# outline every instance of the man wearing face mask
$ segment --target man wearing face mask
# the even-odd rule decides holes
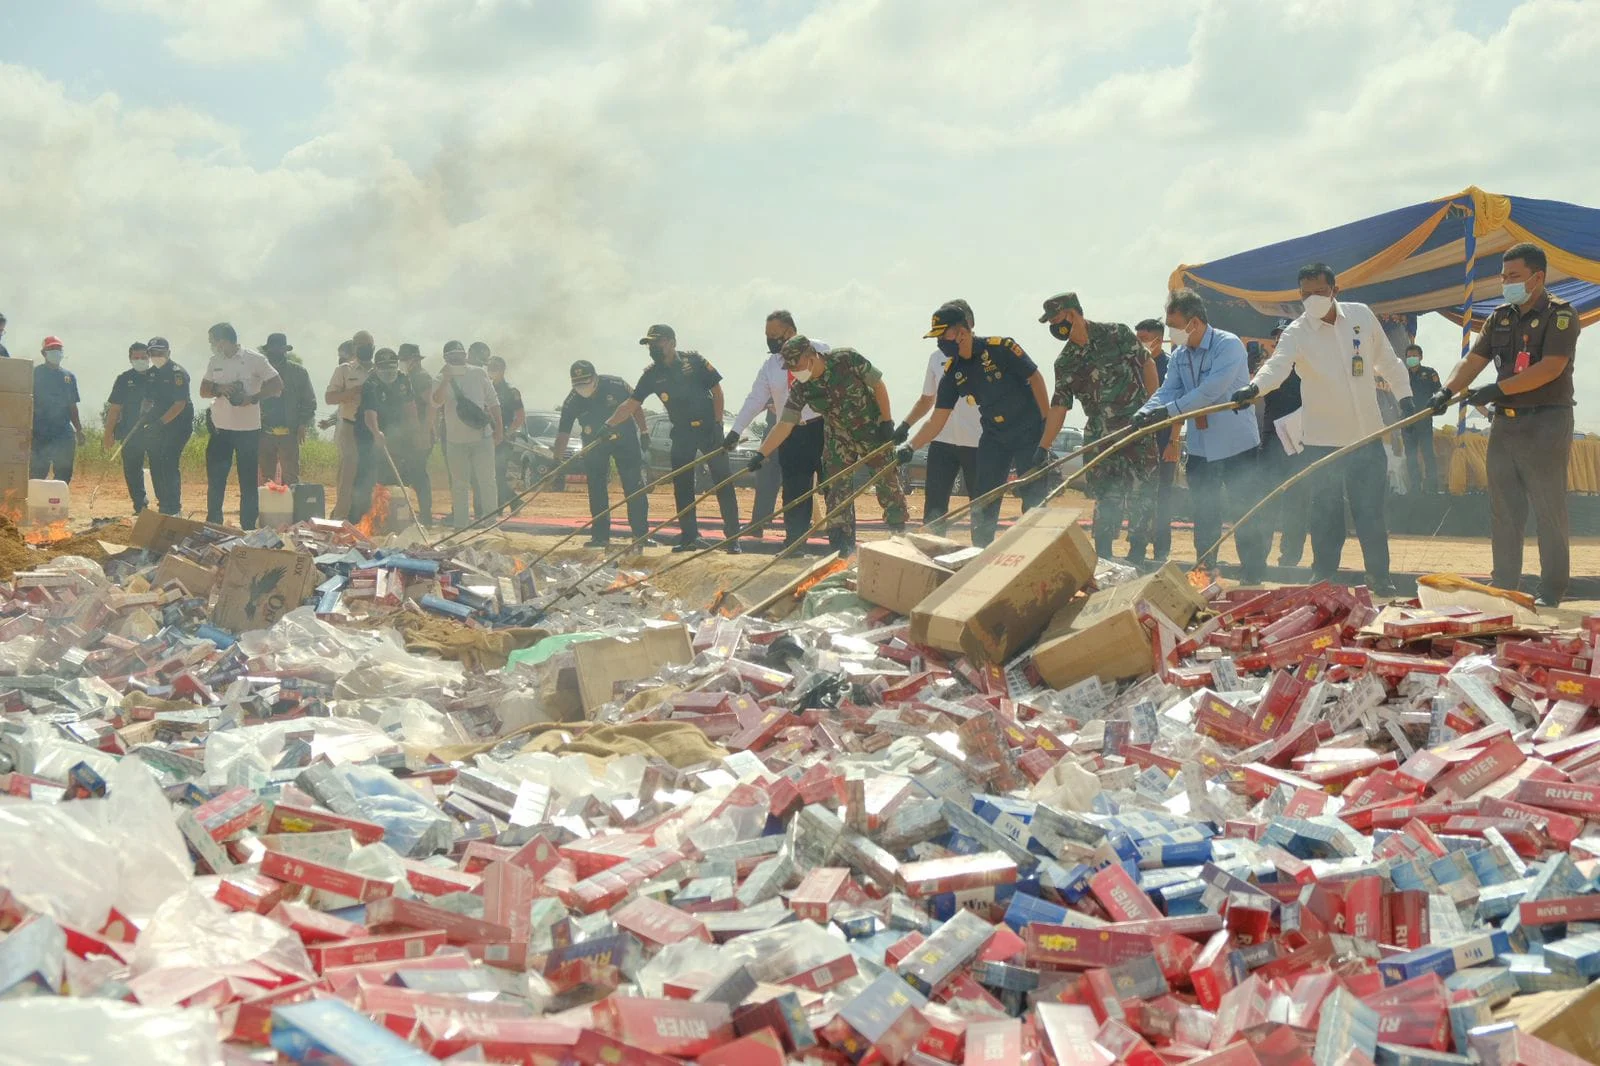
[[[152,337],[147,344],[150,366],[144,399],[148,402],[151,422],[147,446],[151,484],[160,514],[176,515],[182,512],[181,455],[193,433],[195,414],[191,399],[191,379],[186,370],[170,358],[169,342],[163,337]]]
[[[359,451],[355,435],[356,412],[360,403],[362,388],[372,369],[375,345],[372,335],[365,330],[353,335],[350,343],[355,356],[353,361],[340,363],[335,370],[324,394],[325,402],[338,405],[338,419],[335,440],[339,456],[338,480],[335,503],[328,517],[336,520],[347,519],[359,460]]]
[[[624,494],[631,496],[643,487],[643,459],[639,436],[647,431],[642,409],[635,407],[632,419],[614,427],[606,422],[630,397],[633,389],[619,376],[597,375],[593,362],[581,359],[570,366],[571,391],[562,403],[554,454],[564,458],[573,423],[579,424],[584,447],[594,446],[583,458],[591,517],[595,519],[587,544],[591,547],[606,547],[610,544],[611,516],[599,517],[609,506],[608,487],[611,467],[614,461]],[[626,502],[627,516],[634,539],[644,538],[648,531],[648,495],[642,493]],[[555,480],[556,491],[565,490],[565,474]],[[602,443],[594,444],[597,438],[604,436]]]
[[[474,341],[468,346],[467,365],[487,370],[492,353],[489,345],[482,341]]]
[[[358,523],[370,511],[374,487],[378,484],[409,486],[415,477],[416,443],[419,437],[417,401],[409,379],[400,373],[398,353],[385,347],[375,353],[372,373],[363,385],[355,429],[360,455],[349,521]]]
[[[647,396],[655,394],[666,408],[671,424],[670,466],[675,470],[703,453],[712,478],[719,484],[729,480],[731,472],[722,434],[723,398],[720,373],[696,351],[677,351],[675,332],[668,324],[651,325],[639,343],[649,347],[651,362],[639,379],[632,394],[607,421],[614,427],[633,418]],[[706,546],[700,538],[697,511],[689,507],[696,499],[694,468],[674,479],[676,510],[690,509],[682,520],[682,534],[673,552],[696,551]],[[719,491],[718,500],[727,543],[724,550],[736,555],[742,551],[734,537],[739,528],[737,496],[730,482]]]
[[[1452,395],[1465,388],[1493,361],[1497,380],[1470,392],[1465,401],[1475,406],[1494,405],[1487,459],[1492,529],[1493,585],[1513,591],[1520,585],[1526,523],[1530,507],[1535,517],[1540,557],[1540,578],[1536,606],[1558,607],[1570,580],[1567,482],[1573,430],[1575,348],[1581,327],[1576,310],[1547,290],[1547,253],[1536,244],[1520,242],[1504,252],[1501,279],[1506,304],[1490,315],[1472,350],[1430,400],[1436,414],[1444,414]]]
[[[1438,493],[1437,461],[1432,422],[1428,420],[1413,424],[1404,430],[1408,478],[1409,483],[1419,492],[1434,494]],[[1423,349],[1414,342],[1405,348],[1404,359],[1409,375],[1413,406],[1428,401],[1443,386],[1437,372],[1423,364]]]
[[[978,445],[982,432],[980,413],[974,398],[970,394],[957,402],[943,428],[928,445],[924,490],[924,524],[931,523],[947,513],[958,473],[963,477],[965,491],[970,498],[978,481]],[[936,401],[939,384],[954,359],[936,347],[930,356],[924,379],[923,391],[900,427],[907,432],[932,410]],[[970,330],[975,327],[975,317],[969,304],[963,298],[946,302],[964,311],[966,327]]]
[[[1305,310],[1281,334],[1275,350],[1250,383],[1233,394],[1234,401],[1248,408],[1259,394],[1273,392],[1295,371],[1301,379],[1303,462],[1312,463],[1382,428],[1385,424],[1379,405],[1375,374],[1383,376],[1398,403],[1401,414],[1409,414],[1413,406],[1407,369],[1394,352],[1376,315],[1365,305],[1337,300],[1338,288],[1332,268],[1320,262],[1300,268],[1297,279]],[[1360,540],[1368,585],[1375,596],[1394,596],[1384,511],[1388,461],[1383,442],[1375,441],[1316,477],[1310,492],[1313,583],[1336,578],[1346,537],[1345,510],[1346,499]]]
[[[258,469],[262,399],[282,394],[283,381],[267,359],[258,352],[238,345],[235,327],[225,322],[214,325],[208,333],[212,354],[200,384],[200,397],[214,400],[210,412],[213,428],[205,450],[208,481],[207,521],[217,525],[223,522],[223,504],[230,466],[236,466],[240,496],[239,510],[241,529],[254,530],[259,516]]]
[[[56,336],[45,337],[41,347],[43,362],[35,367],[34,380],[32,447],[30,466],[30,479],[49,479],[53,473],[55,480],[70,482],[72,478],[76,446],[84,441],[78,409],[79,397],[76,376],[62,368],[65,354],[63,342]]]
[[[486,369],[495,392],[500,409],[505,436],[520,432],[525,427],[526,415],[521,392],[506,381],[506,361],[498,356],[491,356],[486,362]],[[514,450],[509,441],[503,440],[496,448],[496,489],[498,506],[506,506],[515,494],[511,490],[508,478],[509,466]]]
[[[821,415],[806,407],[777,452],[778,464],[763,467],[758,474],[752,522],[759,522],[771,516],[780,486],[784,503],[783,522],[786,547],[805,534],[814,520],[814,497],[808,496],[797,504],[792,502],[809,491],[823,475],[824,423]],[[776,309],[766,317],[765,342],[768,354],[757,373],[750,391],[723,444],[731,452],[752,422],[765,411],[769,417],[767,437],[776,429],[772,413],[784,410],[794,380],[779,354],[784,343],[798,332],[791,312]],[[813,350],[826,354],[831,348],[824,342],[812,340]]]
[[[880,372],[856,350],[841,347],[820,354],[805,336],[797,334],[785,341],[779,353],[794,382],[777,425],[750,462],[750,469],[759,470],[769,456],[782,447],[808,408],[822,412],[825,423],[824,477],[836,474],[881,446],[906,439],[904,430],[897,432],[890,413],[889,397]],[[850,478],[824,488],[828,512],[843,508],[831,521],[827,532],[831,549],[848,553],[855,545],[855,518],[853,508],[843,507],[854,488]],[[907,521],[908,509],[900,480],[892,471],[873,482],[889,531],[902,532]],[[874,475],[894,464],[895,456],[886,451],[864,465]]]
[[[1054,441],[1075,398],[1082,402],[1086,418],[1085,443],[1091,443],[1127,426],[1133,416],[1160,385],[1155,365],[1128,325],[1093,322],[1085,319],[1078,296],[1068,291],[1045,300],[1040,321],[1049,323],[1051,335],[1065,343],[1055,362],[1055,390],[1045,428],[1044,441]],[[1155,437],[1146,437],[1122,449],[1090,471],[1086,494],[1095,499],[1094,536],[1097,555],[1112,559],[1114,542],[1127,518],[1130,560],[1144,557],[1152,523],[1159,452]]]
[[[1138,428],[1225,401],[1249,379],[1246,348],[1238,336],[1209,326],[1204,300],[1191,290],[1181,289],[1167,294],[1165,321],[1173,348],[1165,380],[1130,422]],[[1186,471],[1198,564],[1214,570],[1218,561],[1210,549],[1221,538],[1224,499],[1231,513],[1240,514],[1260,499],[1257,466],[1260,433],[1254,413],[1234,410],[1194,419],[1188,426]],[[1263,526],[1248,523],[1240,527],[1236,537],[1244,584],[1257,584],[1263,579],[1270,534]]]
[[[283,333],[271,333],[261,351],[283,382],[283,392],[277,396],[263,398],[261,406],[262,427],[258,475],[261,484],[272,482],[291,487],[299,482],[299,452],[316,414],[316,400],[308,371],[290,356],[294,348]]]
[[[494,476],[495,448],[504,438],[500,407],[494,390],[484,369],[468,365],[467,351],[459,340],[445,343],[443,351],[445,365],[434,387],[432,405],[442,410],[443,447],[452,496],[453,519],[457,528],[467,526],[469,497],[473,506],[474,517],[481,520],[495,509]]]
[[[419,346],[412,342],[399,345],[398,354],[401,374],[410,382],[417,406],[418,432],[416,451],[415,480],[409,484],[417,499],[418,511],[423,522],[431,525],[433,521],[433,504],[428,466],[437,434],[438,411],[432,406],[433,378],[421,367],[422,359]]]
[[[1168,557],[1171,545],[1171,493],[1182,452],[1181,435],[1174,432],[1174,426],[1155,433],[1159,462],[1150,538],[1152,561],[1163,564]],[[1163,345],[1165,330],[1161,320],[1152,318],[1140,321],[1134,328],[1136,339],[1148,351],[1157,374],[1157,387],[1165,381],[1170,359]]]
[[[956,405],[969,396],[979,408],[982,433],[979,442],[977,496],[1003,486],[1014,466],[1019,478],[1048,461],[1047,438],[1044,434],[1049,402],[1044,376],[1023,349],[1010,337],[977,338],[968,324],[967,311],[953,304],[944,304],[935,311],[926,337],[937,338],[938,349],[951,361],[940,382],[933,415],[898,454],[901,463],[909,463],[914,450],[933,440],[946,426]],[[998,523],[1000,500],[996,499],[975,510],[972,525],[973,544],[984,547],[993,541]],[[1048,488],[1041,476],[1019,490],[1024,511],[1040,502]]]
[[[102,452],[121,446],[121,459],[126,483],[135,516],[148,506],[144,473],[148,444],[152,436],[150,404],[146,396],[150,362],[146,343],[137,340],[128,349],[130,367],[115,378],[108,400],[101,443]]]

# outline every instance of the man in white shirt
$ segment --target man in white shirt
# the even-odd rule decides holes
[[[944,427],[928,446],[924,491],[925,502],[923,521],[927,525],[946,514],[958,471],[962,476],[965,493],[970,499],[977,481],[978,443],[982,433],[981,414],[972,396],[959,398]],[[930,355],[922,393],[901,425],[908,430],[933,408],[940,381],[951,363],[951,358],[936,348]],[[962,298],[947,302],[964,310],[969,330],[975,326],[975,317],[969,304]]]
[[[1377,316],[1366,305],[1338,301],[1336,275],[1328,265],[1317,262],[1298,271],[1299,290],[1306,310],[1283,331],[1273,354],[1233,399],[1243,407],[1280,386],[1294,370],[1301,377],[1302,421],[1305,462],[1314,462],[1384,427],[1374,377],[1381,374],[1398,401],[1403,415],[1413,410],[1407,367],[1396,355]],[[1332,580],[1338,571],[1346,534],[1344,507],[1347,498],[1362,549],[1367,581],[1375,595],[1394,596],[1384,511],[1388,461],[1381,441],[1374,441],[1320,476],[1310,492],[1313,581]]]
[[[240,526],[247,531],[255,528],[259,515],[258,488],[258,460],[261,423],[260,400],[282,394],[283,381],[264,354],[239,346],[233,325],[223,322],[210,327],[209,338],[212,354],[200,383],[200,397],[212,399],[211,418],[212,428],[206,451],[208,483],[207,521],[219,525],[223,520],[223,503],[230,466],[236,465],[240,492]]]
[[[798,503],[792,502],[812,489],[822,476],[824,432],[822,416],[807,406],[801,413],[801,419],[778,449],[778,464],[759,470],[753,520],[758,523],[772,514],[778,487],[781,483],[785,547],[802,537],[812,526],[815,500],[811,495]],[[765,410],[782,413],[793,381],[779,354],[784,342],[798,333],[792,314],[786,310],[776,310],[767,315],[764,337],[769,354],[758,371],[747,398],[723,443],[730,452],[753,421]],[[823,355],[832,349],[827,344],[812,339],[812,347]]]

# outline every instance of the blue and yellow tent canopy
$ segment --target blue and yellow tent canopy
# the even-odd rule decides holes
[[[1572,303],[1586,326],[1600,319],[1600,210],[1560,202],[1494,194],[1472,187],[1460,193],[1237,254],[1205,264],[1180,266],[1170,277],[1169,288],[1192,287],[1206,299],[1212,323],[1247,337],[1265,337],[1277,318],[1297,316],[1301,310],[1295,274],[1302,265],[1321,261],[1337,272],[1342,299],[1363,303],[1391,321],[1410,319],[1408,332],[1415,332],[1414,316],[1435,311],[1461,325],[1468,314],[1475,328],[1501,303],[1499,276],[1502,252],[1515,243],[1532,240],[1546,250],[1550,291]]]

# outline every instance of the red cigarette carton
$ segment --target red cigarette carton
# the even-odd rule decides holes
[[[448,942],[454,944],[508,940],[512,935],[511,929],[504,925],[473,918],[416,901],[391,898],[375,900],[368,905],[365,916],[367,927],[374,932],[390,932],[402,930],[442,930]]]
[[[1017,1019],[1004,1019],[968,1023],[966,1034],[966,1048],[962,1066],[1014,1066],[1022,1061],[1022,1022]]]
[[[735,1038],[729,1006],[719,1003],[697,1003],[665,999],[612,997],[594,1005],[595,1027],[631,1045],[660,1054],[682,1057],[695,1057]]]
[[[349,940],[307,946],[307,953],[318,972],[323,973],[335,967],[418,959],[428,956],[447,942],[443,931],[432,930],[363,937]]]
[[[1118,921],[1137,920],[1153,920],[1163,917],[1161,910],[1149,899],[1127,871],[1120,863],[1112,863],[1089,879],[1090,890],[1112,918]]]
[[[367,878],[346,870],[273,851],[267,851],[263,856],[260,869],[263,875],[281,881],[308,887],[355,899],[363,903],[393,895],[394,885],[388,882]]]
[[[1156,951],[1155,938],[1148,936],[1124,933],[1108,928],[1091,928],[1031,923],[1023,928],[1023,936],[1026,944],[1025,959],[1028,965],[1053,969],[1085,969],[1110,967],[1135,958],[1154,955]]]
[[[611,918],[618,927],[631,932],[647,945],[657,948],[689,939],[712,943],[712,936],[704,923],[692,915],[654,899],[641,895],[615,911]]]
[[[343,816],[313,807],[279,803],[274,806],[268,825],[268,833],[290,833],[349,830],[360,844],[371,844],[382,840],[384,836],[383,826],[362,819]]]
[[[237,787],[226,791],[192,810],[192,817],[214,841],[223,842],[259,820],[264,812],[264,806],[259,796],[249,788]]]
[[[850,877],[850,870],[846,868],[818,868],[809,872],[790,896],[789,905],[792,912],[798,917],[825,924],[830,920],[833,906],[840,901]]]
[[[1465,799],[1515,770],[1526,758],[1516,743],[1506,736],[1501,736],[1490,743],[1474,758],[1440,775],[1433,783],[1436,794],[1457,799]]]

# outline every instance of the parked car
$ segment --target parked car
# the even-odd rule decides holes
[[[646,413],[648,431],[644,443],[646,447],[646,480],[655,480],[669,473],[675,468],[671,461],[671,425],[668,417],[661,413]],[[757,427],[752,428],[728,456],[733,472],[742,474],[735,482],[736,486],[753,485],[756,477],[747,470],[748,461],[759,451],[760,438],[751,436]],[[716,484],[705,464],[696,467],[696,492],[705,492]],[[732,418],[724,418],[723,436],[732,429]]]
[[[526,413],[524,429],[506,437],[513,450],[513,456],[507,467],[507,481],[514,493],[520,493],[535,484],[553,469],[557,461],[554,456],[554,447],[560,416],[558,412],[532,411]],[[565,450],[565,457],[570,458],[581,452],[582,444],[579,434],[573,433],[568,441]],[[568,468],[567,475],[582,478],[581,463]]]

